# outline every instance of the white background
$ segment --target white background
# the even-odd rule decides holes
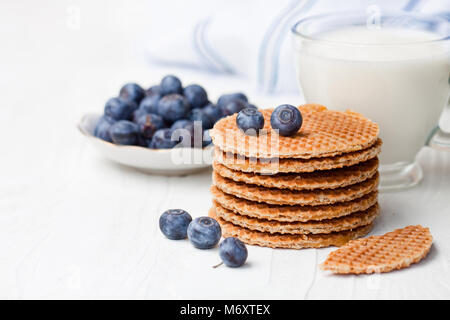
[[[203,251],[195,249],[187,241],[169,241],[161,235],[158,225],[159,215],[168,208],[184,208],[195,217],[207,214],[211,201],[208,189],[211,183],[209,171],[186,177],[151,176],[116,165],[100,157],[76,129],[76,123],[84,113],[101,111],[107,98],[115,94],[124,82],[135,81],[147,86],[156,82],[165,74],[176,70],[153,67],[146,63],[138,41],[145,33],[145,15],[138,14],[145,6],[140,2],[128,7],[125,2],[112,6],[101,2],[47,1],[33,2],[2,1],[0,8],[0,67],[1,107],[0,126],[0,298],[189,298],[200,299],[223,298],[311,299],[322,298],[450,298],[450,153],[424,149],[418,157],[426,176],[419,186],[407,191],[379,195],[382,213],[371,234],[380,234],[411,224],[421,224],[430,228],[434,238],[432,250],[424,261],[406,270],[379,275],[365,276],[333,276],[320,271],[317,266],[332,249],[284,250],[250,247],[248,263],[240,269],[210,268],[219,261],[217,249]],[[244,80],[214,77],[203,73],[183,72],[180,76],[185,83],[194,81],[205,85],[213,98],[229,90],[244,90],[258,104],[268,101]],[[301,104],[301,97],[278,97],[280,101]],[[70,19],[74,9],[81,9],[79,26]],[[131,11],[133,19],[118,19]]]

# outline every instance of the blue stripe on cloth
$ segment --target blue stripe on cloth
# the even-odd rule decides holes
[[[309,0],[298,10],[293,12],[290,16],[285,22],[283,26],[282,31],[279,35],[274,48],[275,52],[272,58],[272,68],[273,72],[271,77],[269,81],[269,85],[268,92],[272,94],[275,90],[276,85],[278,81],[279,69],[279,57],[281,49],[282,44],[286,37],[291,26],[293,18],[298,18],[298,14],[303,14],[310,10],[315,4],[317,0]]]
[[[445,19],[450,22],[450,11],[446,12],[445,12],[438,14],[438,16],[444,19]]]
[[[420,0],[410,0],[405,6],[403,9],[405,11],[413,11],[417,9],[418,9],[418,5],[422,3],[422,1]]]
[[[205,20],[199,20],[194,27],[192,34],[192,38],[195,51],[200,61],[209,72],[215,73],[219,73],[221,72],[214,64],[214,62],[211,62],[209,58],[205,53],[202,48],[201,43],[201,30],[203,27],[204,22],[205,24]]]
[[[266,56],[268,49],[269,42],[274,33],[276,29],[284,18],[301,3],[301,0],[292,0],[285,9],[282,10],[272,21],[264,35],[260,47],[258,51],[258,66],[257,70],[258,74],[257,73],[258,84],[260,88],[264,88],[265,62]]]
[[[207,30],[210,24],[211,19],[207,19],[204,22],[202,30],[201,28],[200,39],[200,43],[202,46],[205,54],[209,56],[210,61],[212,61],[217,66],[221,69],[222,72],[230,74],[234,74],[235,72],[231,66],[214,50],[210,44],[206,35]]]

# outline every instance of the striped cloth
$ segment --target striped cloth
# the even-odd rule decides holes
[[[146,43],[146,54],[150,63],[168,67],[172,69],[180,70],[179,74],[193,70],[219,76],[231,76],[247,80],[264,93],[292,93],[298,91],[289,31],[293,24],[300,19],[314,14],[356,10],[366,11],[369,6],[377,5],[382,10],[402,10],[437,14],[450,20],[449,0],[401,0],[397,1],[385,0],[348,0],[344,1],[326,0],[279,0],[275,1],[253,0],[229,0],[225,1],[197,0],[166,0],[150,6],[149,19],[150,26]]]

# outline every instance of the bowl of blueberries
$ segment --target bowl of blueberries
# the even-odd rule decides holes
[[[90,114],[84,115],[78,125],[79,129],[104,156],[115,162],[151,173],[169,175],[183,175],[209,167],[212,162],[212,142],[209,131],[217,121],[224,117],[237,113],[246,108],[258,108],[248,102],[246,95],[242,93],[230,93],[221,95],[216,103],[211,102],[205,89],[197,84],[183,85],[179,78],[173,75],[166,75],[159,84],[152,86],[146,90],[136,83],[126,83],[120,90],[118,96],[108,99],[105,105],[103,114]]]

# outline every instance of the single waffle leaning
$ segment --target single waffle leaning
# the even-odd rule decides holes
[[[405,268],[419,261],[425,257],[431,248],[432,242],[432,237],[428,228],[417,225],[398,229],[380,236],[373,236],[366,238],[350,241],[346,245],[331,253],[326,260],[320,267],[324,270],[328,270],[334,273],[345,274],[380,273]]]
[[[329,157],[365,149],[374,144],[378,140],[379,129],[378,125],[359,114],[352,112],[344,112],[328,110],[324,106],[314,105],[303,105],[298,108],[302,113],[303,123],[300,131],[292,136],[281,136],[271,129],[270,120],[273,109],[261,110],[265,120],[264,129],[257,135],[246,135],[236,125],[236,114],[225,118],[218,121],[210,132],[213,143],[223,151],[241,155],[246,157],[267,158],[298,158],[307,159],[315,157]]]

